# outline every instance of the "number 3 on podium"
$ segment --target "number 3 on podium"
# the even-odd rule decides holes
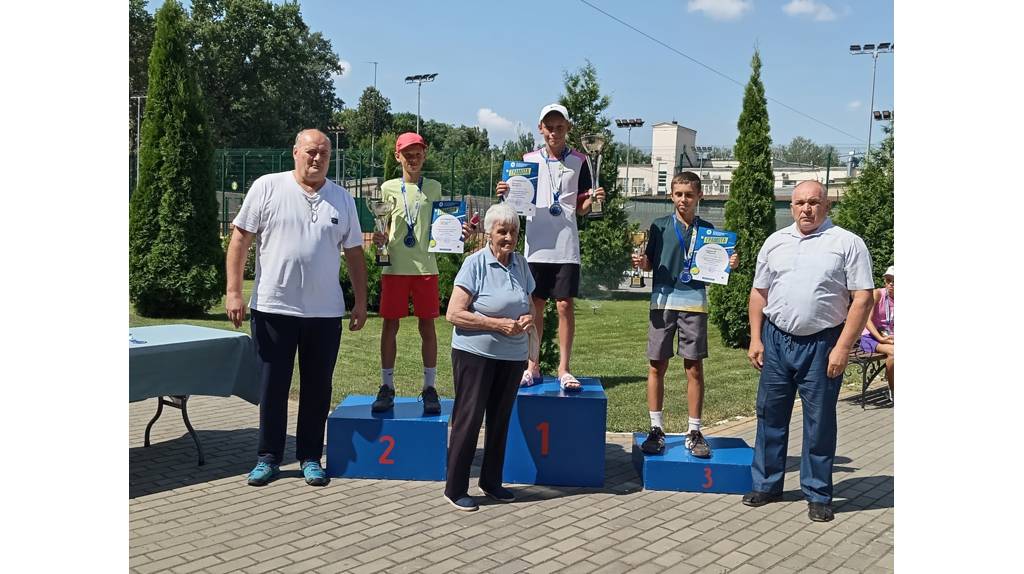
[[[712,471],[711,467],[704,467],[704,474],[706,482],[700,486],[705,489],[709,489],[713,486]]]

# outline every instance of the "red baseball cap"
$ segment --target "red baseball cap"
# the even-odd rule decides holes
[[[396,141],[396,152],[400,152],[404,149],[412,145],[422,145],[425,149],[427,145],[423,137],[416,133],[410,132],[406,132],[399,136]]]

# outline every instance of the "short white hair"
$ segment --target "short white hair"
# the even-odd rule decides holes
[[[511,226],[515,232],[519,232],[519,216],[511,206],[503,202],[493,204],[487,211],[484,220],[484,229],[488,234],[492,231],[495,224],[501,223],[506,224]]]
[[[304,135],[308,135],[317,134],[325,140],[326,140],[329,147],[331,143],[330,138],[323,132],[317,129],[313,128],[307,128],[297,132],[293,146],[293,148],[297,148]]]

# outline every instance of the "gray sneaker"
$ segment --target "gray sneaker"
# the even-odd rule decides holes
[[[423,413],[426,415],[437,415],[441,414],[441,404],[436,389],[433,387],[425,387],[421,393],[421,397],[423,404]]]
[[[392,409],[394,405],[395,390],[387,385],[381,385],[376,398],[371,407],[372,412],[377,413],[384,412]]]
[[[691,451],[692,455],[699,458],[710,458],[711,454],[711,450],[708,444],[702,434],[699,430],[694,430],[689,432],[686,437],[685,444],[686,448]]]

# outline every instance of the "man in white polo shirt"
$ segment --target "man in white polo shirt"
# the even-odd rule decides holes
[[[236,328],[245,320],[245,306],[242,299],[243,270],[247,252],[254,239],[257,244],[255,278],[250,302],[252,338],[261,364],[261,386],[258,464],[248,476],[249,485],[263,486],[278,474],[285,445],[289,394],[296,355],[298,351],[300,375],[299,408],[296,435],[296,457],[308,485],[325,486],[329,480],[321,465],[326,420],[330,406],[333,372],[339,349],[345,305],[339,279],[340,255],[343,250],[356,301],[350,317],[350,331],[361,330],[366,318],[366,271],[362,248],[363,239],[354,200],[346,190],[325,178],[330,160],[330,141],[321,131],[309,129],[298,133],[293,149],[294,171],[264,175],[254,182],[233,222],[234,228],[227,255],[226,313]]]
[[[523,161],[539,164],[535,215],[527,218],[525,245],[526,257],[537,286],[532,294],[534,322],[539,333],[543,333],[544,308],[548,299],[555,299],[558,316],[558,338],[560,355],[557,376],[562,389],[571,392],[580,391],[583,387],[569,369],[575,326],[573,299],[578,296],[580,277],[580,263],[579,236],[576,217],[588,215],[594,200],[605,200],[604,188],[592,189],[592,178],[585,155],[568,147],[567,138],[571,123],[567,109],[561,104],[548,104],[539,113],[538,128],[545,145],[524,155]],[[538,362],[530,361],[520,381],[522,387],[541,382]],[[499,182],[495,192],[503,198],[509,189],[507,182]]]
[[[743,504],[756,507],[782,499],[789,428],[796,392],[801,395],[803,418],[802,453],[800,479],[802,492],[809,504],[808,517],[813,521],[830,521],[834,517],[831,505],[833,492],[832,471],[837,439],[836,404],[850,349],[858,339],[871,310],[873,282],[870,254],[861,238],[833,224],[828,216],[830,204],[824,189],[818,182],[806,181],[793,190],[791,210],[795,223],[770,235],[758,253],[754,280],[749,300],[750,342],[748,357],[760,374],[756,406],[758,424],[752,468],[753,490],[742,498]]]

